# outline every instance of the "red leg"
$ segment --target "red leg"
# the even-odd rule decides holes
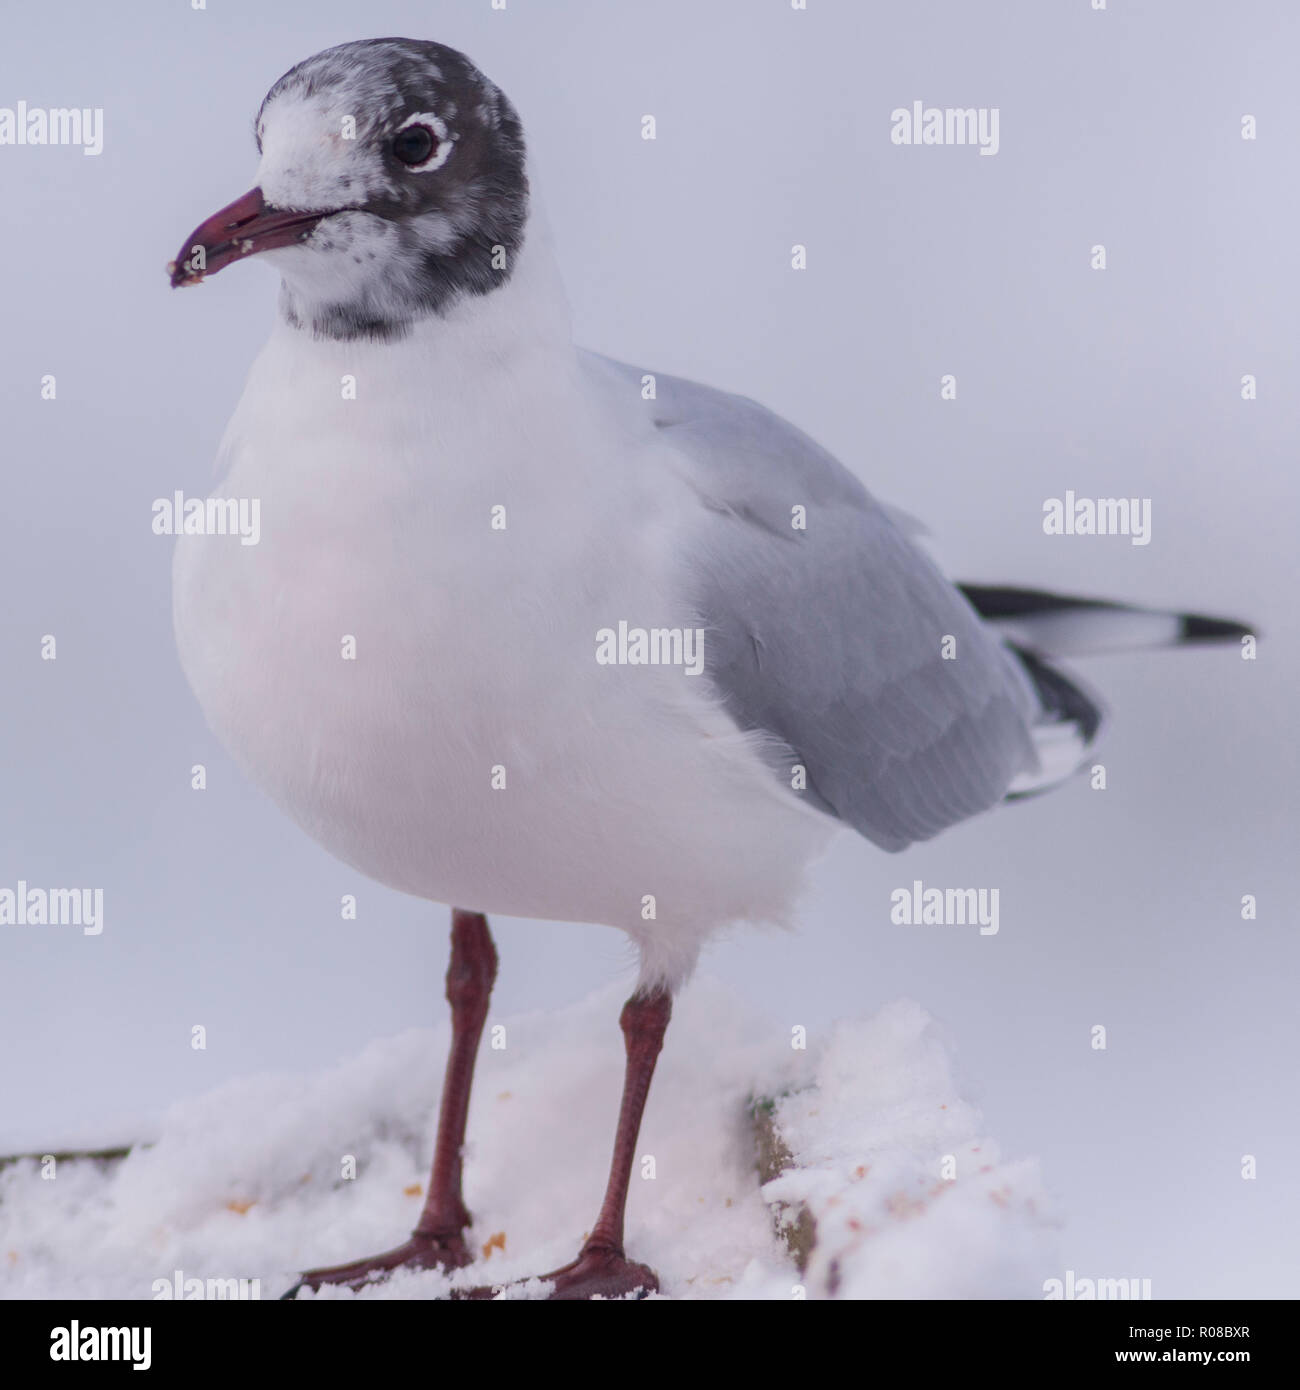
[[[326,1284],[358,1288],[395,1269],[459,1268],[472,1260],[463,1235],[472,1220],[462,1197],[462,1154],[475,1060],[497,969],[497,956],[484,915],[453,908],[451,933],[452,945],[445,992],[451,1009],[452,1037],[444,1083],[429,1189],[421,1215],[409,1241],[391,1251],[346,1265],[307,1271],[285,1297],[293,1297],[302,1286],[316,1290]]]
[[[625,1005],[620,1018],[627,1056],[625,1080],[607,1188],[597,1221],[574,1262],[540,1277],[556,1285],[549,1298],[559,1300],[622,1297],[630,1293],[658,1291],[658,1277],[646,1266],[628,1261],[624,1251],[624,1213],[639,1131],[648,1092],[671,1013],[671,996],[663,989],[633,996]],[[452,1297],[491,1298],[497,1291],[491,1287],[455,1292]]]

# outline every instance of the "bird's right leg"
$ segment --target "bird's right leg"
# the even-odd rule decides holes
[[[291,1298],[303,1287],[315,1290],[327,1284],[357,1289],[397,1269],[457,1269],[472,1261],[463,1234],[472,1222],[462,1196],[462,1155],[474,1065],[497,969],[497,956],[484,915],[453,908],[451,956],[445,985],[452,1018],[452,1038],[443,1091],[429,1187],[422,1213],[409,1241],[390,1251],[345,1265],[307,1271],[284,1297]]]

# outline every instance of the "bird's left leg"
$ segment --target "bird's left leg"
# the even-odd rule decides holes
[[[671,1014],[671,995],[662,988],[632,995],[621,1012],[620,1023],[625,1039],[626,1060],[625,1079],[607,1187],[599,1215],[575,1262],[539,1277],[552,1284],[551,1300],[580,1300],[594,1297],[615,1298],[657,1292],[659,1279],[649,1267],[628,1260],[624,1250],[624,1214],[642,1116],[658,1056]],[[452,1292],[453,1298],[491,1298],[498,1291],[490,1286]]]

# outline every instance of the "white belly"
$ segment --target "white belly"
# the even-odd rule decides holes
[[[325,392],[291,420],[273,376],[268,391],[247,396],[232,426],[229,471],[218,492],[261,501],[261,543],[245,547],[234,537],[182,537],[175,558],[175,619],[182,664],[213,729],[249,775],[330,852],[382,883],[435,901],[535,918],[596,921],[623,927],[666,962],[688,956],[708,929],[733,918],[783,918],[806,859],[828,836],[832,823],[797,806],[707,696],[703,680],[676,667],[602,666],[596,662],[596,632],[621,620],[648,626],[691,626],[688,599],[663,578],[671,545],[660,520],[665,474],[640,491],[612,475],[609,454],[627,443],[579,435],[542,441],[500,419],[475,458],[463,457],[453,421],[397,420],[379,404],[364,450],[356,447],[357,422]],[[547,476],[558,450],[583,487]],[[574,449],[593,451],[589,467],[573,466]],[[505,530],[490,526],[496,505],[505,506]],[[257,400],[276,401],[273,426]]]

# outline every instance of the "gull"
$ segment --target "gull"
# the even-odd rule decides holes
[[[1099,703],[1050,660],[1065,651],[1238,638],[1242,625],[1018,589],[953,585],[917,544],[911,528],[807,435],[750,400],[578,349],[512,103],[462,53],[433,42],[391,38],[341,44],[303,61],[274,83],[258,112],[256,186],[193,231],[169,269],[174,286],[190,286],[242,259],[263,258],[282,277],[277,317],[222,440],[212,502],[260,501],[259,541],[182,533],[174,557],[174,623],[181,664],[211,727],[246,775],[331,854],[381,884],[452,908],[448,994],[452,1031],[427,1200],[409,1241],[374,1257],[305,1273],[287,1296],[333,1284],[355,1290],[398,1269],[456,1269],[471,1263],[461,1165],[474,1062],[498,966],[485,913],[610,925],[625,932],[639,953],[639,978],[620,1016],[627,1062],[607,1190],[575,1261],[542,1277],[554,1299],[647,1296],[659,1280],[624,1251],[625,1207],[644,1105],[672,1006],[705,941],[732,922],[792,923],[807,869],[845,827],[894,852],[1007,801],[1062,783],[1089,757],[1102,725]]]

